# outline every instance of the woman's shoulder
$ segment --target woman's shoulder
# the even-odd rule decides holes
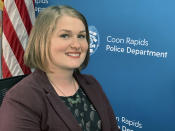
[[[32,73],[24,78],[15,85],[8,91],[3,99],[3,101],[0,109],[0,113],[9,112],[11,112],[12,117],[13,117],[16,119],[18,117],[14,116],[15,114],[19,115],[20,113],[21,118],[25,115],[27,114],[31,116],[33,118],[40,117],[41,114],[46,111],[44,107],[45,107],[46,96],[42,88],[40,88],[39,84],[37,84],[40,80],[36,78],[35,73]]]
[[[17,103],[26,104],[26,106],[32,106],[36,104],[34,103],[42,103],[42,100],[44,96],[44,90],[40,87],[40,83],[42,83],[42,80],[39,78],[37,78],[35,73],[33,73],[29,75],[24,78],[16,84],[8,91],[7,92],[4,98],[4,101],[9,101]]]
[[[102,88],[99,82],[98,81],[93,75],[89,74],[81,74],[83,73],[79,74],[78,78],[79,82],[84,83],[86,83],[88,85],[93,85],[91,87],[95,88],[97,90],[98,89],[102,89]],[[97,88],[98,87],[100,88]]]
[[[78,73],[80,74],[77,75],[79,79],[80,77],[81,79],[86,81],[87,82],[91,83],[92,82],[97,81],[95,77],[93,75],[89,74]]]
[[[31,74],[25,77],[17,83],[10,89],[9,90],[7,93],[7,95],[13,96],[14,95],[19,95],[20,93],[25,95],[28,94],[34,90],[36,90],[34,89],[38,86],[37,85],[36,79],[35,79],[33,74]]]

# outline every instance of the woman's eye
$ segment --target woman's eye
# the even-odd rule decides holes
[[[86,35],[81,35],[83,34],[79,35],[78,34],[78,38],[82,39],[86,38]]]
[[[67,34],[63,34],[59,36],[62,38],[68,38],[70,36]]]

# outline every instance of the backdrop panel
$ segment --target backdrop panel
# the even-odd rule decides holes
[[[35,0],[36,4],[36,12],[50,5],[69,5],[75,8],[84,14],[88,21],[91,39],[91,54],[89,66],[83,73],[91,74],[94,75],[101,84],[109,99],[114,110],[120,127],[122,131],[160,131],[175,130],[174,124],[175,112],[175,60],[174,62],[175,54],[174,50],[175,48],[175,14],[174,16],[175,8],[174,9],[175,1],[171,0],[141,0],[134,0],[130,1],[124,0],[103,0],[105,1],[97,0],[95,1],[91,0],[86,1],[78,0],[74,1],[70,0]]]

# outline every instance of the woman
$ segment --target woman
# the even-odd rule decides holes
[[[83,15],[71,7],[65,6],[53,6],[55,7],[50,7],[42,11],[37,18],[34,26],[29,37],[28,46],[25,52],[24,58],[25,64],[36,70],[17,84],[6,94],[0,112],[0,131],[75,131],[117,131],[119,130],[117,126],[115,117],[111,107],[99,83],[91,76],[82,74],[79,72],[87,66],[89,57],[89,34],[87,22]]]

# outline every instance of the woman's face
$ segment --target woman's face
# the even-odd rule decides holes
[[[74,70],[75,68],[79,68],[82,63],[83,63],[87,53],[88,47],[88,43],[86,37],[86,32],[85,27],[81,20],[77,18],[68,16],[65,15],[65,16],[60,17],[56,24],[56,28],[53,33],[51,37],[50,46],[50,51],[51,57],[53,62],[49,62],[49,68],[53,71],[58,70],[56,69],[67,70]]]

